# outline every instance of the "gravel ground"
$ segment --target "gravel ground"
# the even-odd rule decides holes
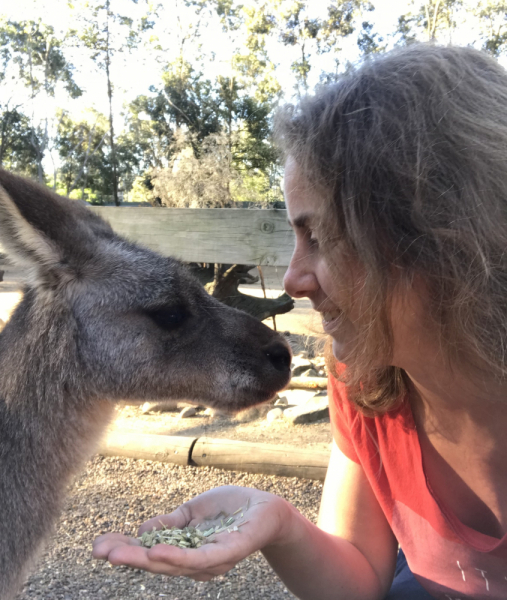
[[[226,574],[206,583],[180,578],[157,576],[124,567],[114,567],[91,558],[91,543],[96,536],[109,531],[118,531],[133,535],[142,522],[158,514],[169,512],[188,499],[211,488],[228,484],[254,487],[280,495],[288,500],[315,523],[323,485],[317,481],[231,472],[208,468],[181,467],[163,463],[128,459],[96,457],[87,466],[86,470],[76,481],[72,488],[55,535],[18,600],[53,600],[138,599],[167,598],[171,600],[185,600],[197,598],[208,598],[214,600],[286,600],[294,597],[276,577],[260,553],[251,556]]]

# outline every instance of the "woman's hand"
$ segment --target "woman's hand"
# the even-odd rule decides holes
[[[204,493],[183,504],[171,514],[156,517],[141,525],[139,535],[154,528],[195,526],[201,524],[200,529],[204,530],[215,524],[214,520],[218,514],[233,515],[236,521],[230,525],[231,532],[225,531],[212,537],[213,541],[195,549],[187,549],[161,544],[148,548],[141,547],[139,540],[115,533],[106,534],[96,539],[93,545],[93,557],[106,560],[115,565],[125,565],[154,573],[189,577],[199,581],[206,581],[231,569],[239,562],[256,551],[285,539],[291,529],[290,522],[293,511],[288,503],[277,496],[251,488],[224,486]],[[232,530],[236,524],[239,530]]]

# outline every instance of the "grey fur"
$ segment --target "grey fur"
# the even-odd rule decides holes
[[[114,234],[110,226],[82,205],[59,196],[34,183],[0,170],[0,239],[12,257],[26,267],[29,282],[22,299],[0,337],[0,600],[13,599],[57,518],[69,480],[93,452],[112,415],[115,400],[124,399],[185,398],[217,408],[236,410],[267,400],[287,384],[290,377],[290,353],[283,339],[258,321],[211,298],[180,263],[140,247]]]

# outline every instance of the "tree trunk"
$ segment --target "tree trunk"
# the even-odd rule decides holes
[[[112,168],[113,173],[113,198],[116,206],[120,205],[118,194],[118,184],[117,167],[116,152],[114,134],[112,100],[112,86],[110,76],[110,60],[109,37],[109,19],[108,17],[107,26],[107,33],[106,56],[105,62],[107,79],[107,85],[109,104],[110,139]],[[109,1],[107,7],[107,15],[109,18]]]
[[[194,265],[190,268],[211,295],[227,305],[244,311],[262,321],[273,316],[286,313],[294,308],[294,301],[288,294],[284,293],[277,298],[273,299],[251,296],[240,292],[237,287],[243,283],[255,283],[259,278],[249,275],[252,265],[222,265],[223,273],[217,280],[216,275],[216,266],[208,267],[202,267]]]

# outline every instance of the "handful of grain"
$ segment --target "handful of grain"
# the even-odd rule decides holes
[[[244,513],[249,509],[250,505],[248,500],[246,506],[238,509],[233,514],[229,516],[222,512],[218,514],[215,518],[208,522],[207,526],[203,524],[194,527],[188,526],[181,528],[174,527],[168,528],[161,522],[162,528],[158,530],[154,527],[151,532],[144,532],[139,539],[143,547],[150,548],[158,544],[164,544],[176,546],[182,548],[200,548],[203,544],[215,542],[214,536],[226,531],[230,533],[239,531],[240,527],[248,522],[244,517]],[[264,503],[262,501],[255,504]],[[203,525],[205,529],[200,529]],[[242,519],[239,523],[236,521]]]
[[[185,527],[181,529],[176,527],[169,528],[165,527],[159,531],[154,527],[151,532],[145,531],[139,539],[144,547],[150,548],[158,544],[164,544],[176,546],[183,548],[198,548],[206,542],[206,538],[214,532],[214,528],[209,531],[204,532],[194,527]]]

